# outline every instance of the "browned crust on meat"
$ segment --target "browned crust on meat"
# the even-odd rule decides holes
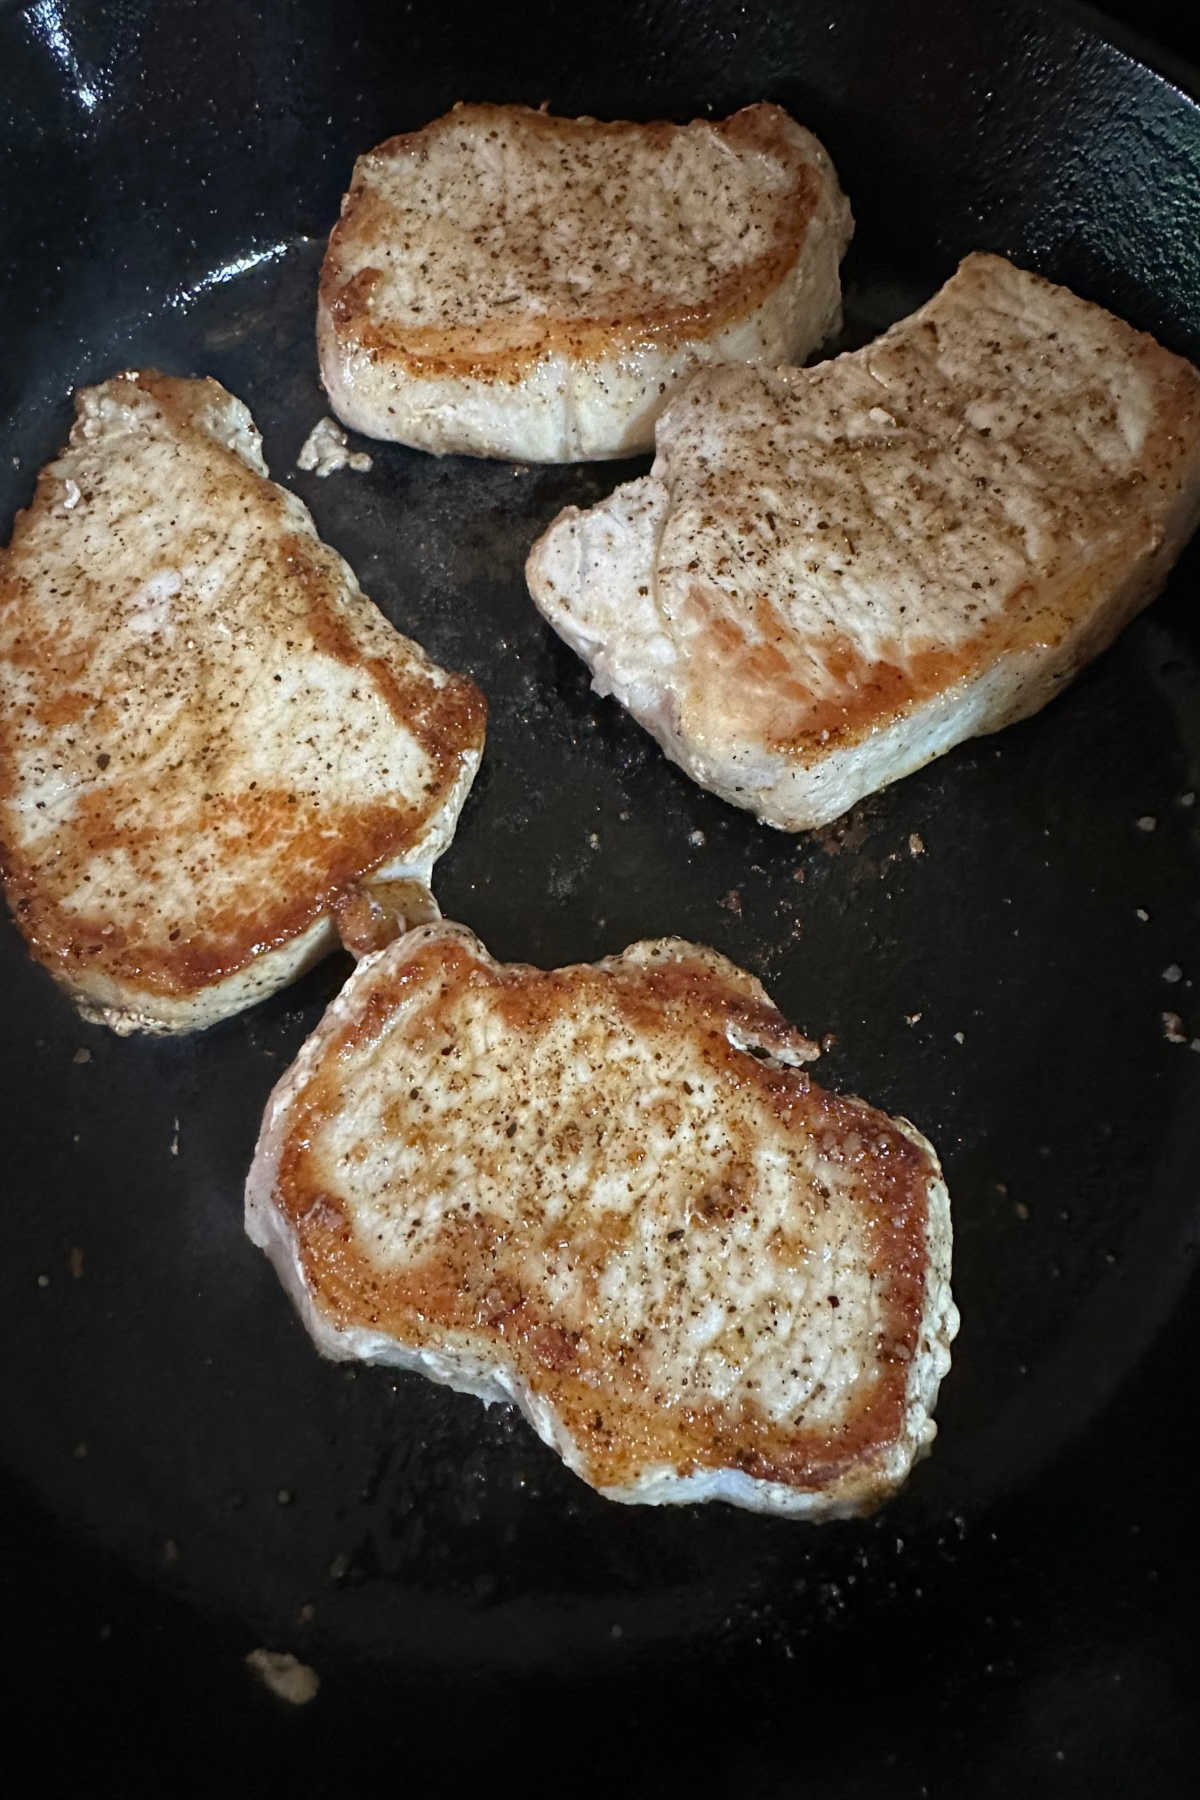
[[[195,786],[195,806],[222,820],[229,856],[236,859],[238,844],[271,841],[277,878],[238,895],[237,901],[170,925],[158,917],[152,891],[111,897],[89,914],[64,909],[56,897],[95,852],[126,850],[135,871],[150,871],[162,850],[158,832],[127,822],[133,800],[144,798],[145,772],[133,761],[79,797],[69,828],[52,836],[37,861],[17,849],[4,822],[23,804],[15,755],[16,709],[0,697],[0,875],[14,917],[36,956],[70,988],[104,977],[140,994],[179,997],[199,992],[297,937],[356,890],[365,876],[417,846],[460,778],[464,755],[482,748],[486,708],[482,694],[466,676],[449,675],[441,687],[387,653],[397,634],[361,596],[352,624],[333,598],[345,585],[341,560],[315,537],[270,526],[283,521],[281,493],[229,451],[206,496],[216,509],[237,505],[265,512],[261,580],[301,602],[296,623],[323,655],[362,671],[364,684],[417,739],[433,765],[428,791],[418,806],[357,804],[316,792],[302,794],[254,781],[223,792],[204,791],[211,762],[220,762],[220,670],[214,663],[202,701],[214,702],[185,778]],[[53,505],[54,465],[41,472],[32,506],[17,516],[9,549],[0,553],[0,650],[11,665],[36,669],[45,677],[40,719],[57,725],[123,698],[89,691],[87,644],[67,654],[24,605],[23,547],[28,534]],[[184,440],[199,431],[187,392],[197,385],[149,371],[125,377],[149,393]],[[189,672],[170,659],[157,667],[147,705]],[[106,632],[99,578],[91,585],[96,639]]]
[[[777,106],[759,102],[717,122],[704,121],[736,152],[769,155],[791,176],[769,250],[715,282],[704,304],[670,305],[623,280],[607,295],[590,295],[586,312],[513,319],[499,348],[483,348],[483,336],[493,346],[502,327],[494,317],[479,326],[390,326],[373,320],[369,297],[384,273],[369,265],[346,277],[347,254],[361,236],[371,239],[389,230],[388,210],[366,184],[372,158],[425,157],[448,128],[468,124],[549,136],[585,136],[601,145],[627,146],[635,139],[653,155],[685,128],[664,120],[641,124],[562,118],[521,106],[461,105],[418,131],[392,137],[359,161],[327,249],[320,276],[319,301],[341,343],[364,351],[372,362],[387,361],[422,379],[465,378],[504,385],[519,382],[536,363],[557,352],[577,361],[595,360],[650,343],[661,349],[708,336],[755,312],[798,259],[820,196],[819,179],[805,150],[788,137],[789,116]]]
[[[918,1352],[927,1297],[929,1158],[895,1123],[866,1104],[822,1091],[802,1070],[750,1057],[729,1043],[729,1025],[762,1044],[795,1048],[802,1041],[760,991],[735,987],[722,960],[706,955],[634,968],[575,967],[552,971],[481,963],[458,941],[441,936],[374,983],[365,1004],[325,1042],[317,1068],[291,1103],[272,1198],[296,1236],[304,1282],[333,1326],[382,1332],[409,1346],[437,1350],[450,1336],[490,1329],[502,1340],[503,1356],[534,1393],[548,1397],[581,1455],[585,1477],[596,1487],[619,1490],[647,1469],[668,1465],[682,1475],[709,1469],[738,1469],[756,1479],[818,1492],[853,1474],[865,1502],[872,1496],[872,1465],[903,1435],[909,1366]],[[748,1093],[750,1118],[731,1130],[724,1178],[695,1196],[694,1207],[707,1218],[736,1215],[750,1174],[756,1107],[861,1177],[857,1230],[867,1245],[881,1313],[872,1383],[832,1429],[784,1431],[756,1409],[688,1405],[656,1388],[639,1367],[638,1346],[607,1332],[601,1306],[588,1333],[565,1332],[515,1279],[484,1217],[458,1217],[445,1225],[454,1242],[420,1266],[389,1274],[371,1261],[340,1199],[320,1176],[312,1145],[341,1103],[339,1071],[344,1055],[382,1033],[405,994],[438,983],[484,985],[502,1025],[535,1033],[557,1014],[584,1016],[603,991],[644,1044],[663,1034],[685,1032],[696,1041],[715,1080]],[[587,1095],[581,1095],[579,1116],[547,1120],[546,1161],[572,1155],[589,1117]],[[411,1144],[420,1132],[420,1094],[397,1090],[393,1125]],[[572,1256],[600,1264],[613,1239],[588,1243],[586,1233],[572,1241]],[[418,1030],[435,1040],[442,1027],[436,1005],[422,1012]],[[822,1203],[807,1191],[796,1198],[798,1213]],[[893,1483],[879,1481],[879,1498]]]
[[[1022,270],[1020,278],[1033,290],[1062,295],[1067,305],[1103,322],[1111,338],[1111,355],[1145,376],[1153,394],[1153,413],[1139,467],[1105,477],[1102,493],[1087,496],[1083,527],[1116,518],[1124,527],[1113,574],[1097,559],[1059,555],[1054,570],[1024,580],[999,603],[983,594],[975,628],[953,645],[932,638],[914,648],[884,641],[872,657],[831,627],[819,648],[832,693],[815,692],[797,661],[792,629],[766,588],[746,604],[745,629],[712,603],[698,581],[686,602],[704,624],[690,635],[686,703],[706,720],[727,703],[739,735],[803,766],[821,763],[835,750],[848,750],[939,696],[967,685],[1003,660],[1042,650],[1058,658],[1055,680],[1063,686],[1107,647],[1158,592],[1180,547],[1179,520],[1168,538],[1172,510],[1195,482],[1195,460],[1200,439],[1200,371],[1143,332],[1040,277]],[[938,348],[937,310],[948,292],[989,301],[996,257],[974,252],[915,320],[904,319],[867,350],[851,353],[856,361],[890,346],[918,371]],[[802,406],[806,386],[837,383],[837,359],[811,370],[778,372],[794,383]],[[716,507],[725,472],[716,470],[706,491]],[[1013,695],[1013,718],[1027,710],[1019,693]],[[1097,591],[1103,592],[1107,605],[1097,608]]]

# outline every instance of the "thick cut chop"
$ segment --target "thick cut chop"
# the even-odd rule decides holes
[[[720,1499],[757,1510],[818,1519],[857,1513],[884,1500],[935,1436],[931,1413],[958,1321],[950,1292],[950,1205],[934,1151],[912,1125],[818,1088],[801,1066],[818,1053],[773,1007],[759,983],[714,952],[676,940],[637,944],[611,960],[550,971],[495,963],[462,926],[426,925],[359,965],[269,1102],[247,1188],[247,1232],[269,1255],[323,1353],[395,1364],[490,1401],[513,1401],[574,1472],[611,1499],[657,1503]]]
[[[485,705],[471,682],[437,668],[366,600],[346,563],[320,541],[305,506],[267,479],[259,436],[245,407],[215,382],[129,372],[79,394],[69,447],[41,472],[35,497],[0,556],[0,851],[8,902],[31,947],[85,1011],[119,1030],[180,1031],[210,1024],[279,988],[334,944],[338,930],[351,948],[373,947],[401,916],[437,916],[427,887],[433,863],[448,842],[481,753]]]
[[[653,470],[585,513],[569,507],[534,547],[526,570],[534,602],[592,669],[598,692],[613,693],[697,782],[784,830],[819,826],[965,739],[1036,712],[1155,595],[1200,515],[1200,373],[1097,306],[991,255],[973,255],[927,305],[867,347],[810,369],[719,368],[698,373],[659,422]]]
[[[780,108],[760,103],[719,122],[631,124],[557,118],[519,106],[461,105],[420,131],[391,139],[360,159],[327,251],[320,282],[318,344],[323,380],[338,417],[360,431],[425,449],[553,462],[615,457],[647,449],[666,396],[686,374],[708,360],[801,361],[840,323],[839,263],[852,229],[849,209],[824,148]]]

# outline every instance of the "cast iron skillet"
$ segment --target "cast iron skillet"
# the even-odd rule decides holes
[[[356,151],[465,97],[548,101],[561,112],[684,117],[772,97],[818,131],[834,154],[859,222],[846,272],[850,341],[920,300],[974,246],[1009,252],[1200,357],[1200,113],[1176,88],[1069,16],[1007,4],[617,5],[330,5],[48,1],[0,17],[3,455],[0,516],[7,521],[69,425],[69,390],[132,362],[216,375],[251,404],[274,472],[297,488],[378,603],[441,660],[472,672],[492,702],[487,760],[438,881],[441,904],[507,959],[580,960],[668,931],[710,942],[762,975],[785,1010],[813,1034],[834,1033],[821,1079],[913,1117],[941,1148],[954,1201],[960,1334],[934,1454],[895,1503],[868,1522],[814,1529],[711,1508],[622,1510],[593,1496],[516,1422],[417,1380],[322,1364],[241,1225],[241,1184],[267,1092],[346,973],[336,958],[277,1000],[191,1041],[123,1043],[82,1023],[2,927],[6,1358],[0,1403],[11,1751],[28,1738],[50,1792],[349,1791],[379,1777],[441,1792],[471,1780],[776,1794],[1184,1793],[1200,1746],[1194,1690],[1196,1276],[1200,1053],[1164,1036],[1164,1011],[1200,1037],[1200,703],[1194,553],[1160,602],[1052,708],[1021,727],[962,748],[815,837],[775,835],[696,789],[587,679],[532,611],[520,575],[527,544],[562,504],[603,495],[627,468],[528,469],[379,448],[370,476],[302,477],[292,462],[321,405],[311,344],[314,273]],[[321,1675],[317,1700],[290,1712],[252,1680],[241,1659],[257,1645],[293,1651]]]

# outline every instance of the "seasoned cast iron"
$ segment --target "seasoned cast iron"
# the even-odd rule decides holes
[[[1200,672],[1194,551],[1160,602],[1055,705],[1024,725],[963,747],[817,835],[779,836],[704,794],[673,769],[540,622],[522,587],[524,552],[549,518],[647,465],[530,469],[377,447],[373,472],[318,481],[292,465],[322,406],[312,342],[315,273],[356,152],[465,98],[547,101],[560,113],[685,117],[770,97],[815,129],[833,153],[859,222],[846,272],[849,343],[920,301],[971,247],[1006,251],[1200,357],[1200,113],[1176,87],[1101,40],[1085,18],[1008,3],[687,4],[467,6],[44,0],[0,15],[1,530],[67,432],[72,388],[132,363],[217,376],[252,407],[273,472],[294,487],[390,618],[487,690],[492,715],[485,764],[436,884],[442,905],[505,959],[584,960],[664,932],[709,942],[761,975],[784,1010],[813,1035],[834,1034],[820,1079],[914,1118],[941,1149],[956,1210],[955,1289],[964,1315],[934,1453],[896,1502],[869,1521],[816,1529],[710,1508],[620,1509],[591,1494],[513,1418],[410,1378],[322,1363],[241,1224],[241,1187],[266,1095],[347,973],[337,957],[271,1003],[184,1042],[122,1041],[82,1024],[3,923],[4,1378],[0,1390],[9,1746],[31,1743],[49,1792],[352,1792],[381,1778],[440,1793],[466,1782],[819,1795],[1193,1793],[1195,1753],[1197,1239],[1200,1132]],[[242,1664],[255,1646],[294,1651],[323,1682],[311,1706],[289,1712]]]

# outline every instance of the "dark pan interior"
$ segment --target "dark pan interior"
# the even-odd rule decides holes
[[[956,1211],[955,1290],[964,1316],[933,1454],[896,1502],[867,1522],[813,1529],[712,1508],[618,1509],[583,1488],[517,1420],[411,1378],[323,1364],[241,1225],[241,1186],[266,1094],[347,972],[337,957],[269,1004],[185,1042],[123,1042],[81,1023],[2,923],[6,1228],[0,1289],[9,1334],[0,1413],[10,1743],[27,1736],[53,1792],[276,1790],[339,1794],[378,1772],[441,1793],[472,1777],[643,1793],[664,1780],[752,1794],[1191,1793],[1197,1751],[1194,1371],[1200,1354],[1197,1180],[1200,1114],[1200,651],[1195,547],[1160,600],[1062,699],[1027,724],[963,747],[814,836],[781,837],[704,794],[673,769],[538,620],[520,576],[528,543],[564,503],[589,503],[643,465],[530,469],[376,447],[372,473],[317,480],[292,465],[322,406],[311,342],[315,271],[356,151],[463,98],[548,100],[557,112],[686,117],[767,97],[784,103],[831,148],[859,222],[847,269],[847,342],[864,338],[927,294],[970,247],[1007,251],[1200,358],[1200,113],[1180,92],[1069,16],[1010,4],[616,5],[199,5],[194,0],[46,1],[1,14],[0,410],[10,419],[0,477],[3,529],[69,426],[71,389],[131,363],[217,376],[252,407],[273,473],[294,487],[390,618],[486,689],[492,712],[486,762],[436,882],[441,903],[501,956],[554,964],[669,932],[711,943],[760,975],[787,1014],[831,1043],[819,1079],[912,1117],[941,1150]],[[321,1674],[316,1701],[290,1712],[253,1682],[241,1659],[256,1645],[292,1651]],[[1188,1042],[1167,1041],[1162,1014],[1178,1013]]]

